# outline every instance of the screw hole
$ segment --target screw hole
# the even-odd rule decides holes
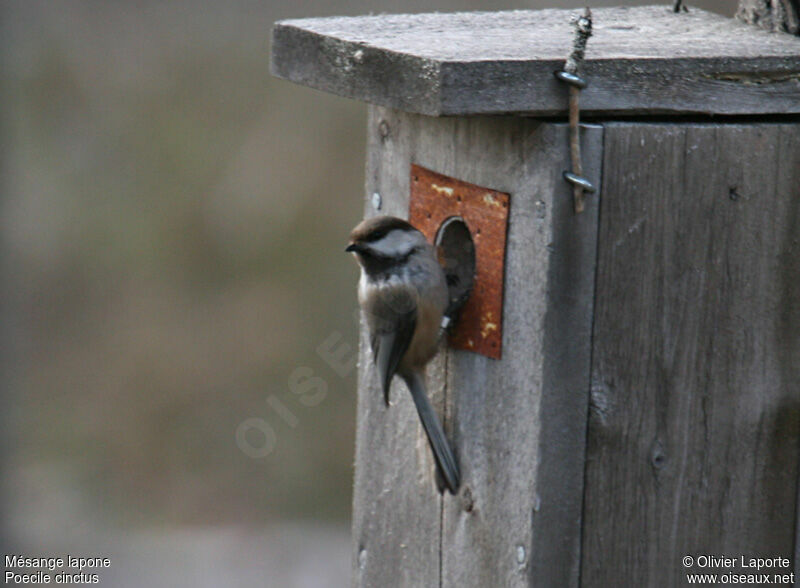
[[[379,124],[379,134],[384,141],[389,137],[390,133],[390,129],[389,125],[386,120],[382,120]]]

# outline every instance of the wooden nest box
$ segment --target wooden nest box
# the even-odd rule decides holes
[[[376,16],[282,21],[274,27],[272,67],[276,76],[369,103],[365,213],[411,217],[433,237],[442,219],[463,216],[475,246],[475,289],[449,346],[428,369],[429,387],[460,461],[463,483],[457,496],[437,493],[432,460],[409,397],[396,381],[393,407],[386,409],[365,344],[361,351],[353,527],[355,583],[361,586],[685,586],[687,573],[756,573],[742,567],[741,556],[787,558],[787,565],[759,571],[774,574],[794,572],[800,442],[800,38],[768,32],[700,10],[677,13],[666,6],[596,9],[581,74],[589,84],[580,93],[582,175],[598,188],[578,215],[563,171],[571,169],[566,85],[553,76],[570,52],[573,36],[572,11],[559,10]],[[734,567],[709,564],[704,555],[734,557]]]

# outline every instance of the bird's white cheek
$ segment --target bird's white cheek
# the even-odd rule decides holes
[[[406,255],[414,246],[418,244],[420,234],[415,231],[411,232],[404,230],[394,230],[375,242],[371,243],[371,248],[378,253],[391,257]]]
[[[362,306],[367,298],[369,286],[368,283],[368,279],[364,271],[362,269],[358,285],[358,298],[359,302]]]

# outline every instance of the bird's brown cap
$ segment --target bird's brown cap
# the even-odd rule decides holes
[[[409,231],[416,231],[418,230],[405,220],[391,216],[378,216],[363,220],[350,232],[350,243],[361,243],[374,241],[381,238],[393,230],[399,229]]]

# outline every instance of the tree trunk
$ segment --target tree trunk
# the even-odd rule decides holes
[[[796,35],[800,35],[800,0],[739,0],[739,6],[735,16],[744,22],[777,32],[785,32]]]

